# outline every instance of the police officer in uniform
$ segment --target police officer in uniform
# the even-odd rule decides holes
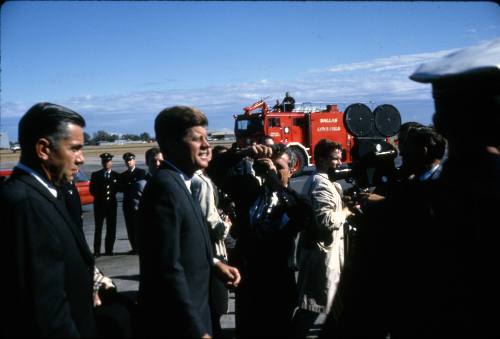
[[[123,201],[122,205],[128,236],[132,249],[129,253],[133,254],[137,253],[137,247],[134,223],[134,207],[133,194],[135,183],[145,177],[147,171],[136,167],[135,154],[128,152],[123,155],[123,159],[128,169],[119,175],[119,179],[120,189],[123,193]]]
[[[119,174],[112,170],[112,160],[113,156],[109,153],[100,154],[102,169],[91,174],[90,192],[94,197],[94,210],[95,222],[94,245],[94,256],[99,258],[101,251],[102,228],[104,219],[106,219],[105,254],[108,255],[113,255],[113,248],[116,236],[116,221],[117,205],[116,194],[118,190],[118,182]]]

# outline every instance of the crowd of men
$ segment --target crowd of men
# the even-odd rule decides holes
[[[147,151],[148,174],[136,167],[134,154],[124,154],[127,170],[120,175],[112,170],[112,154],[101,154],[103,170],[92,173],[91,183],[96,223],[93,255],[85,241],[72,179],[84,161],[83,144],[84,117],[70,109],[50,103],[37,103],[26,112],[18,125],[22,156],[11,177],[0,186],[1,232],[0,256],[5,275],[0,281],[6,311],[0,319],[0,336],[61,337],[134,336],[221,337],[220,317],[227,309],[227,288],[236,291],[236,337],[271,336],[306,337],[319,314],[328,314],[320,336],[330,337],[487,336],[498,336],[499,280],[494,268],[499,259],[497,210],[500,199],[500,40],[460,51],[418,69],[411,79],[432,84],[435,103],[434,128],[408,122],[399,133],[399,149],[403,163],[389,182],[350,201],[330,173],[342,163],[342,146],[333,140],[322,139],[314,149],[315,170],[299,193],[289,187],[296,156],[286,145],[269,142],[238,148],[212,150],[207,139],[207,118],[199,109],[183,106],[167,107],[156,116],[154,126],[159,148]],[[139,254],[140,280],[137,303],[109,297],[116,288],[95,266],[94,258],[100,255],[103,222],[106,218],[105,254],[112,256],[116,230],[116,194],[119,190],[124,193],[123,211],[132,252]],[[351,223],[356,223],[356,235],[352,237]],[[235,246],[229,246],[228,238],[236,239]]]

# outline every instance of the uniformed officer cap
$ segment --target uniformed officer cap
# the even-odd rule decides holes
[[[105,152],[107,153],[104,153],[100,154],[100,159],[101,157],[102,161],[107,161],[105,162],[112,160],[113,156],[112,154]]]
[[[500,37],[483,43],[456,51],[441,58],[422,65],[410,76],[412,80],[423,83],[431,83],[435,105],[436,112],[433,119],[437,129],[447,137],[454,135],[467,135],[470,139],[475,138],[488,139],[488,143],[494,142],[500,134],[495,129],[499,128],[500,120]]]
[[[132,152],[128,152],[124,154],[123,157],[124,160],[127,161],[134,159],[135,159],[135,154],[131,153]]]

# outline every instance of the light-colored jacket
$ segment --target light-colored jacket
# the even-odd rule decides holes
[[[301,232],[297,251],[299,271],[298,281],[299,297],[299,307],[311,311],[319,313],[328,313],[332,307],[332,303],[338,287],[340,276],[344,263],[344,228],[345,216],[342,210],[343,206],[341,196],[342,189],[339,184],[330,182],[326,173],[316,173],[310,177],[306,183],[303,191],[312,204],[314,216],[314,225],[309,225],[309,229]]]
[[[227,262],[227,253],[224,241],[228,234],[230,229],[230,224],[225,222],[219,215],[215,201],[215,196],[214,187],[210,179],[200,171],[197,171],[192,178],[191,183],[191,191],[195,200],[199,201],[201,209],[209,227],[209,232],[214,248],[216,258],[224,258]]]

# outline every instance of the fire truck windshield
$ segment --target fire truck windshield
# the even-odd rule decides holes
[[[263,123],[262,119],[244,119],[240,120],[236,120],[235,123],[236,124],[235,129],[236,133],[240,135],[250,135],[259,132],[263,130]]]

